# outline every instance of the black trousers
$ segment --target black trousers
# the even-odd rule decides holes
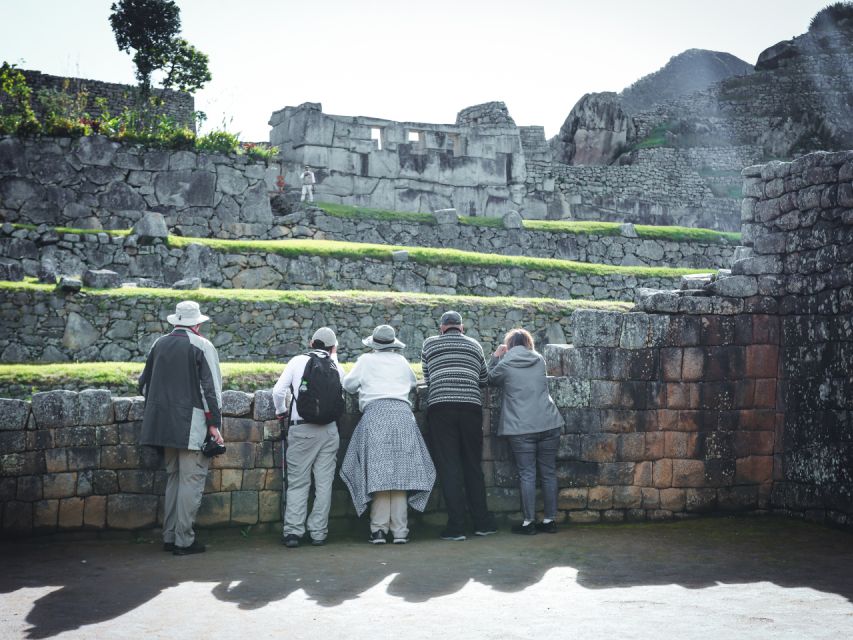
[[[459,403],[435,405],[428,410],[428,424],[432,440],[434,461],[442,487],[448,515],[447,531],[454,534],[464,533],[466,502],[476,531],[494,528],[494,521],[487,509],[484,478],[481,465],[483,444],[482,423],[482,408],[476,405]]]

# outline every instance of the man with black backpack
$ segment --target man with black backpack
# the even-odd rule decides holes
[[[337,361],[336,351],[337,343],[335,334],[329,327],[322,327],[315,332],[310,342],[311,351],[292,357],[273,389],[273,399],[277,415],[287,414],[286,397],[289,389],[294,396],[290,409],[290,427],[287,436],[287,484],[282,543],[289,548],[297,548],[306,530],[307,505],[312,474],[315,482],[315,496],[311,513],[307,517],[307,529],[312,545],[319,546],[325,544],[339,439],[336,421],[344,411],[342,387],[343,372]]]

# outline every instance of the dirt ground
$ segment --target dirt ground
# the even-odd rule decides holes
[[[629,525],[564,526],[557,535],[516,536],[503,529],[498,535],[459,542],[440,541],[435,530],[414,530],[410,545],[370,546],[363,538],[331,534],[328,546],[284,549],[276,536],[232,531],[202,533],[208,553],[178,558],[161,550],[160,541],[151,536],[112,535],[102,539],[61,537],[0,542],[0,638],[282,638],[287,639],[556,638],[853,638],[853,534],[816,525],[769,517],[735,517]]]

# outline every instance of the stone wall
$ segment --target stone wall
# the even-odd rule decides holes
[[[88,93],[86,108],[93,117],[100,116],[101,110],[95,104],[96,98],[105,98],[107,111],[113,116],[121,114],[125,107],[134,107],[136,86],[72,77],[64,77],[51,75],[32,70],[21,70],[33,92],[32,104],[37,114],[41,115],[40,104],[36,97],[39,91],[56,91],[75,96],[79,93]],[[159,111],[182,125],[195,130],[194,99],[192,94],[170,90],[153,89],[152,93],[164,101]]]
[[[358,292],[354,294],[332,292],[281,294],[281,298],[256,301],[225,292],[129,289],[108,293],[57,294],[50,288],[6,287],[0,296],[0,362],[113,361],[143,361],[153,340],[169,330],[166,317],[180,300],[195,298],[212,321],[203,331],[217,347],[222,361],[280,360],[304,351],[315,328],[326,325],[337,331],[341,361],[352,361],[365,350],[361,342],[378,324],[393,324],[406,346],[406,358],[418,361],[423,340],[437,331],[438,318],[449,308],[462,313],[468,334],[484,343],[485,350],[498,345],[509,328],[522,325],[533,333],[539,345],[564,341],[571,334],[573,310],[595,303],[511,299],[486,302],[479,298]]]
[[[0,137],[0,219],[10,222],[91,228],[129,229],[147,209],[163,213],[170,227],[183,235],[231,237],[268,237],[274,222],[268,192],[280,170],[262,163],[250,161],[248,157],[152,149],[112,142],[100,135],[73,139]]]
[[[850,376],[851,347],[853,337],[853,151],[837,153],[814,153],[788,163],[776,162],[744,170],[744,240],[752,246],[753,255],[734,265],[735,272],[758,281],[758,286],[772,291],[778,300],[781,323],[780,400],[785,413],[778,427],[777,478],[772,503],[778,508],[814,519],[853,524],[853,388]]]
[[[571,218],[583,220],[626,221],[638,224],[690,226],[732,231],[740,230],[739,204],[736,199],[715,196],[706,178],[696,170],[700,168],[690,161],[683,152],[662,148],[642,150],[634,154],[635,164],[600,166],[570,165],[546,162],[528,162],[528,188],[545,200],[546,206],[555,210],[568,209]],[[708,162],[713,154],[709,153],[699,161]],[[724,160],[714,164],[725,164]]]
[[[773,440],[773,396],[763,382],[769,374],[760,363],[767,347],[743,346],[728,358],[744,357],[748,367],[736,379],[699,382],[704,361],[711,370],[720,340],[699,315],[689,322],[676,318],[580,311],[574,331],[575,347],[550,346],[546,353],[552,373],[571,373],[549,379],[551,394],[567,422],[558,453],[559,521],[583,522],[661,519],[711,512],[767,507]],[[106,390],[38,392],[30,401],[0,400],[0,436],[4,445],[0,463],[0,495],[3,501],[2,530],[6,535],[80,529],[143,529],[161,522],[165,477],[161,461],[153,450],[138,446],[143,406],[141,398],[112,398]],[[249,393],[231,391],[224,393],[224,434],[229,452],[212,463],[198,520],[200,527],[267,524],[274,528],[280,520],[280,469],[279,430],[268,390]],[[519,518],[518,478],[508,445],[493,434],[499,419],[500,393],[494,390],[485,393],[483,464],[489,504],[501,520]],[[745,344],[759,334],[770,340],[776,335],[764,318],[731,318]],[[333,526],[345,526],[340,518],[352,519],[353,510],[346,490],[338,479],[334,488]],[[340,420],[341,459],[358,418],[356,398],[348,397],[346,415]],[[438,523],[442,520],[440,490],[435,488],[425,519]],[[413,397],[416,416],[429,443],[423,412],[424,388]]]
[[[315,171],[317,196],[320,200],[389,210],[423,212],[452,208],[465,215],[500,216],[511,210],[525,211],[525,160],[518,131],[510,117],[495,118],[496,110],[482,104],[469,114],[462,113],[460,121],[472,123],[452,125],[400,122],[368,117],[348,117],[324,114],[319,103],[306,103],[297,107],[287,107],[271,114],[270,143],[280,148],[282,158],[292,167],[285,174],[288,184],[298,184],[302,165],[310,165]],[[485,122],[474,125],[473,120],[481,117]]]
[[[136,236],[110,236],[106,234],[58,234],[52,229],[42,232],[21,230],[6,237],[0,230],[0,256],[21,264],[26,275],[36,277],[42,265],[49,265],[53,273],[82,275],[87,269],[108,269],[116,272],[124,279],[140,278],[170,284],[185,278],[200,277],[202,286],[231,289],[330,290],[362,290],[430,293],[435,294],[609,300],[632,300],[637,287],[665,288],[678,286],[679,276],[667,277],[624,274],[595,275],[590,273],[516,266],[457,265],[421,262],[410,259],[407,252],[388,253],[388,259],[327,257],[322,255],[284,255],[259,251],[220,251],[201,244],[172,248],[160,241],[142,246]]]

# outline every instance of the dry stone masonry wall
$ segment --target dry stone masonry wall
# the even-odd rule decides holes
[[[111,236],[107,234],[59,234],[52,229],[45,232],[18,230],[5,237],[0,230],[0,256],[9,258],[4,264],[20,263],[23,274],[35,277],[43,270],[61,274],[84,274],[87,269],[116,271],[124,280],[151,280],[168,285],[183,279],[198,277],[202,286],[231,289],[328,290],[369,290],[459,295],[540,297],[561,299],[632,300],[637,287],[664,288],[678,286],[678,276],[668,277],[622,274],[601,275],[516,266],[447,265],[415,262],[406,251],[389,252],[389,261],[362,257],[338,258],[315,255],[284,255],[259,251],[226,252],[197,243],[172,249],[162,241],[152,244],[140,244],[135,236]]]
[[[418,360],[423,339],[436,333],[438,319],[449,307],[458,310],[464,317],[469,334],[490,346],[497,346],[509,328],[523,325],[536,335],[537,344],[565,342],[572,329],[572,310],[578,303],[515,300],[486,303],[474,298],[436,297],[375,294],[312,296],[307,294],[284,300],[256,301],[228,298],[227,293],[214,299],[184,291],[147,295],[144,290],[126,290],[125,295],[91,294],[56,295],[52,288],[7,290],[0,299],[0,360],[7,362],[104,361],[143,361],[153,340],[170,329],[165,319],[178,301],[190,297],[199,300],[205,313],[213,319],[204,332],[218,349],[222,361],[275,360],[302,353],[317,326],[331,326],[339,336],[341,361],[352,361],[365,350],[360,340],[383,322],[395,326],[407,346],[404,355],[412,361]]]

